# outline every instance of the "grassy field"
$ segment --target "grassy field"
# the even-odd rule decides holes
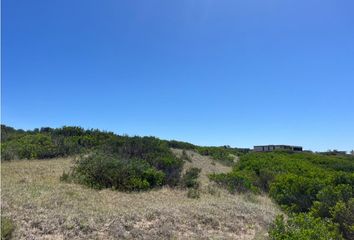
[[[166,188],[144,192],[127,193],[108,190],[94,190],[79,185],[60,182],[59,178],[62,173],[69,170],[73,159],[29,160],[6,162],[2,163],[1,170],[2,214],[15,222],[14,239],[265,239],[268,226],[279,212],[275,204],[266,196],[245,195],[232,195],[212,185],[205,176],[212,172],[224,172],[230,169],[194,152],[188,152],[192,161],[187,163],[185,167],[195,166],[201,168],[202,193],[199,199],[193,199],[187,198],[186,190]]]

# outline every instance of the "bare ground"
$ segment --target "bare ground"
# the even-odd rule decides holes
[[[167,188],[137,193],[126,193],[109,190],[94,190],[75,184],[68,184],[59,181],[60,175],[71,167],[71,159],[33,160],[14,161],[2,163],[1,169],[2,179],[1,185],[2,205],[2,214],[14,220],[16,228],[12,239],[246,239],[265,239],[267,228],[279,210],[267,196],[243,195],[232,195],[214,186],[207,178],[207,173],[229,171],[228,167],[223,166],[193,152],[188,152],[193,162],[187,162],[186,168],[193,166],[202,168],[201,180],[203,188],[200,199],[193,199],[187,198],[185,190]]]

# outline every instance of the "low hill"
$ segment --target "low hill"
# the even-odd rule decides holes
[[[235,195],[218,188],[209,182],[205,186],[207,173],[216,173],[227,172],[232,168],[224,166],[208,157],[203,156],[193,151],[187,151],[191,159],[188,163],[188,167],[197,167],[202,169],[201,181],[205,187],[201,191],[199,199],[192,199],[187,197],[187,190],[167,187],[149,191],[128,193],[109,190],[97,190],[76,184],[61,182],[59,179],[63,172],[69,170],[73,163],[73,158],[59,158],[47,160],[23,160],[4,162],[1,169],[2,177],[2,210],[3,214],[14,221],[15,229],[12,239],[211,239],[264,239],[267,233],[267,229],[279,211],[269,198],[263,195],[245,194],[239,194]],[[173,150],[179,153],[183,150]]]
[[[354,239],[354,157],[346,154],[334,155],[304,152],[278,151],[265,153],[224,146],[198,146],[186,142],[163,140],[153,137],[126,136],[94,129],[85,129],[78,127],[44,128],[25,131],[2,125],[1,148],[2,172],[2,219],[9,235],[15,225],[14,237],[30,239],[204,239],[208,238],[225,239],[271,239],[275,240],[316,239],[320,240],[335,239]],[[268,195],[278,204],[282,211],[273,204]],[[283,215],[275,218],[279,212]]]

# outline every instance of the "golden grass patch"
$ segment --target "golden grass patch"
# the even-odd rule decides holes
[[[279,210],[267,196],[232,195],[210,184],[206,176],[210,173],[229,171],[228,167],[223,166],[218,163],[212,164],[212,160],[201,156],[197,153],[187,152],[191,154],[192,162],[187,162],[186,167],[192,166],[202,168],[201,181],[204,187],[199,199],[188,199],[185,190],[165,188],[143,192],[128,193],[113,191],[109,189],[99,191],[75,184],[61,183],[59,179],[63,171],[69,171],[72,162],[70,158],[62,158],[47,160],[30,160],[3,162],[1,170],[2,177],[1,188],[3,214],[13,219],[15,224],[14,239],[252,239],[256,236],[265,237],[266,230]]]

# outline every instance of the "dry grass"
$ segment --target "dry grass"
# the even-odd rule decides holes
[[[186,197],[186,191],[182,190],[166,188],[140,193],[126,193],[107,190],[98,191],[74,184],[60,183],[59,178],[63,171],[70,169],[71,159],[53,159],[49,160],[16,161],[2,163],[2,181],[1,185],[2,195],[2,210],[4,215],[14,220],[16,227],[14,234],[14,239],[256,239],[264,239],[267,227],[279,211],[275,205],[265,196],[243,195],[233,195],[218,189],[209,184],[199,199],[190,199]],[[228,171],[222,166],[202,163],[202,157],[194,153],[192,164],[199,168],[202,164],[204,184],[208,183],[205,179],[206,173],[214,171]]]
[[[185,150],[185,152],[191,161],[185,161],[183,172],[192,167],[196,167],[201,169],[200,177],[199,179],[202,188],[207,188],[210,183],[208,176],[209,174],[216,173],[225,173],[231,171],[231,167],[223,165],[209,157],[205,156],[203,156],[193,151],[189,150]],[[183,150],[179,149],[171,149],[176,156],[182,157],[183,155]]]

